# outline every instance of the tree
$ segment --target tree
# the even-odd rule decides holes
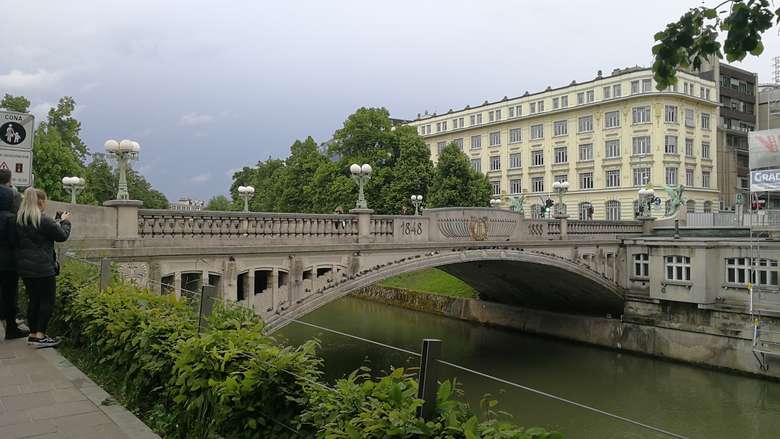
[[[160,191],[153,189],[150,183],[140,174],[131,168],[128,168],[127,180],[128,184],[128,190],[132,199],[143,201],[143,207],[150,209],[167,209],[169,205],[167,198]]]
[[[392,168],[391,180],[382,192],[383,206],[386,213],[400,213],[404,207],[410,212],[414,210],[410,200],[410,195],[422,195],[426,200],[428,196],[428,188],[432,181],[434,173],[434,166],[430,159],[430,151],[428,147],[420,137],[414,127],[404,126],[398,128],[394,133],[398,140],[399,157]]]
[[[762,34],[780,21],[780,9],[771,9],[769,0],[726,0],[714,7],[699,7],[690,9],[678,21],[668,24],[664,30],[655,34],[654,38],[657,43],[651,49],[655,58],[653,70],[658,89],[662,90],[677,83],[676,72],[678,68],[689,68],[698,69],[709,57],[725,58],[730,62],[743,60],[749,54],[757,56],[763,52]],[[722,46],[718,39],[720,31],[726,31],[726,37]]]
[[[5,94],[3,98],[0,102],[0,108],[23,113],[28,113],[30,105],[30,101],[26,98],[22,96],[13,96],[9,94]]]
[[[115,172],[103,153],[96,153],[92,155],[92,160],[86,167],[86,173],[85,177],[86,181],[87,189],[92,195],[99,206],[104,202],[116,198],[117,190],[117,177]]]
[[[481,207],[488,206],[491,193],[491,188],[487,177],[476,171],[471,166],[467,156],[463,153],[458,145],[451,143],[442,149],[434,174],[432,183],[429,190],[428,205],[432,207],[468,207],[477,206]]]
[[[347,118],[342,127],[334,133],[333,141],[329,148],[329,152],[332,156],[336,156],[341,165],[355,163],[368,163],[372,165],[383,165],[392,155],[392,133],[393,125],[389,117],[389,112],[383,108],[367,108],[361,107]]]
[[[222,195],[217,196],[213,197],[207,202],[206,210],[213,211],[228,211],[232,210],[230,200],[226,196]]]
[[[45,191],[51,200],[64,201],[71,199],[62,186],[61,179],[66,176],[81,176],[85,175],[83,163],[72,149],[62,147],[62,138],[59,131],[50,127],[48,122],[41,122],[37,128],[33,144],[33,164],[32,171],[35,177],[35,186]]]
[[[76,104],[75,100],[71,97],[66,96],[60,99],[56,107],[49,110],[48,115],[48,124],[50,128],[56,129],[59,133],[61,138],[62,146],[73,151],[82,162],[85,159],[88,153],[87,147],[79,136],[81,127],[81,123],[73,117]]]
[[[276,210],[284,212],[320,212],[321,208],[314,201],[314,194],[322,189],[315,186],[314,179],[319,168],[328,162],[327,158],[322,154],[313,138],[308,137],[304,142],[296,141],[291,147],[291,154],[287,159],[278,179],[278,194]]]

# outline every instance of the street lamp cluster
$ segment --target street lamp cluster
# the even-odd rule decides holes
[[[239,186],[237,190],[238,190],[239,196],[243,199],[244,203],[244,212],[249,212],[248,202],[254,195],[256,189],[252,186]]]
[[[639,199],[638,208],[638,217],[649,217],[651,214],[652,206],[656,201],[655,192],[653,188],[641,188],[638,192]]]
[[[353,179],[358,183],[359,191],[358,199],[356,203],[356,209],[366,209],[368,208],[366,200],[364,196],[364,185],[370,180],[372,172],[372,167],[368,164],[359,165],[354,163],[350,166],[350,170]]]
[[[489,202],[491,207],[495,208],[496,207],[500,206],[501,202],[500,200],[495,198],[491,198]]]
[[[414,205],[415,210],[414,214],[415,216],[420,215],[423,213],[420,209],[420,205],[422,204],[423,196],[421,195],[411,195],[410,199],[412,204]]]
[[[119,184],[117,196],[117,200],[129,200],[127,180],[127,166],[130,160],[139,158],[140,147],[139,143],[128,139],[118,141],[111,139],[105,142],[104,146],[107,152],[117,159],[119,172]]]
[[[565,215],[564,209],[564,205],[562,199],[563,195],[568,191],[569,187],[569,181],[557,181],[552,184],[553,189],[557,194],[559,199],[559,203],[556,214],[561,215]]]
[[[78,177],[63,177],[61,181],[66,190],[70,191],[71,197],[71,204],[76,204],[76,199],[79,193],[83,191],[85,187],[86,183],[84,178]]]

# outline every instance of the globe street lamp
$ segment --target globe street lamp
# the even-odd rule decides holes
[[[653,188],[642,188],[638,190],[639,202],[639,217],[647,218],[651,216],[652,205],[655,201],[655,194]]]
[[[500,206],[501,202],[499,199],[491,198],[489,202],[491,207],[494,208],[496,208]]]
[[[557,215],[564,215],[565,213],[563,207],[564,207],[563,200],[563,194],[567,192],[569,187],[569,182],[565,181],[559,182],[557,181],[553,183],[553,188],[558,196],[559,200],[559,206],[557,210]]]
[[[372,167],[368,164],[359,165],[353,163],[350,167],[350,171],[353,179],[359,184],[359,192],[358,199],[356,203],[356,209],[367,209],[368,207],[364,195],[364,185],[371,179]]]
[[[119,183],[117,197],[118,200],[129,200],[127,180],[127,169],[129,161],[139,158],[140,146],[137,142],[131,140],[125,139],[119,142],[115,140],[111,139],[105,142],[104,146],[107,152],[117,159],[119,171]]]
[[[410,198],[413,205],[414,205],[415,211],[414,216],[415,214],[415,216],[423,214],[419,208],[421,204],[423,199],[422,195],[412,195]]]
[[[239,186],[238,189],[239,197],[243,198],[244,204],[244,212],[249,212],[248,202],[253,196],[255,192],[255,188],[252,186]]]
[[[76,204],[76,199],[78,194],[84,190],[86,182],[84,178],[76,177],[63,177],[61,181],[65,189],[69,191],[71,195],[71,204]]]

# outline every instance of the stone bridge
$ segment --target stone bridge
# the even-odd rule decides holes
[[[478,291],[481,299],[542,309],[596,315],[622,312],[624,291],[628,286],[627,261],[622,238],[642,235],[642,222],[569,221],[565,218],[533,221],[508,210],[489,208],[462,208],[428,209],[423,216],[373,215],[369,209],[336,215],[217,212],[187,212],[139,209],[133,201],[109,207],[75,206],[51,203],[50,210],[71,210],[74,227],[68,246],[83,258],[112,260],[124,275],[140,285],[162,294],[198,293],[204,284],[214,285],[220,298],[237,301],[263,317],[272,329],[347,294],[392,276],[436,266],[464,280]]]

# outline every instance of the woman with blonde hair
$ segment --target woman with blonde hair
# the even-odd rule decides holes
[[[28,344],[40,348],[57,346],[59,341],[46,335],[46,329],[54,307],[56,288],[56,277],[60,272],[54,248],[54,242],[65,242],[68,238],[71,230],[70,213],[58,213],[57,218],[52,218],[44,213],[47,197],[44,191],[29,187],[24,193],[24,197],[17,214],[17,224],[15,253],[17,261],[17,270],[24,283],[29,297],[28,314],[28,325],[30,329]]]

